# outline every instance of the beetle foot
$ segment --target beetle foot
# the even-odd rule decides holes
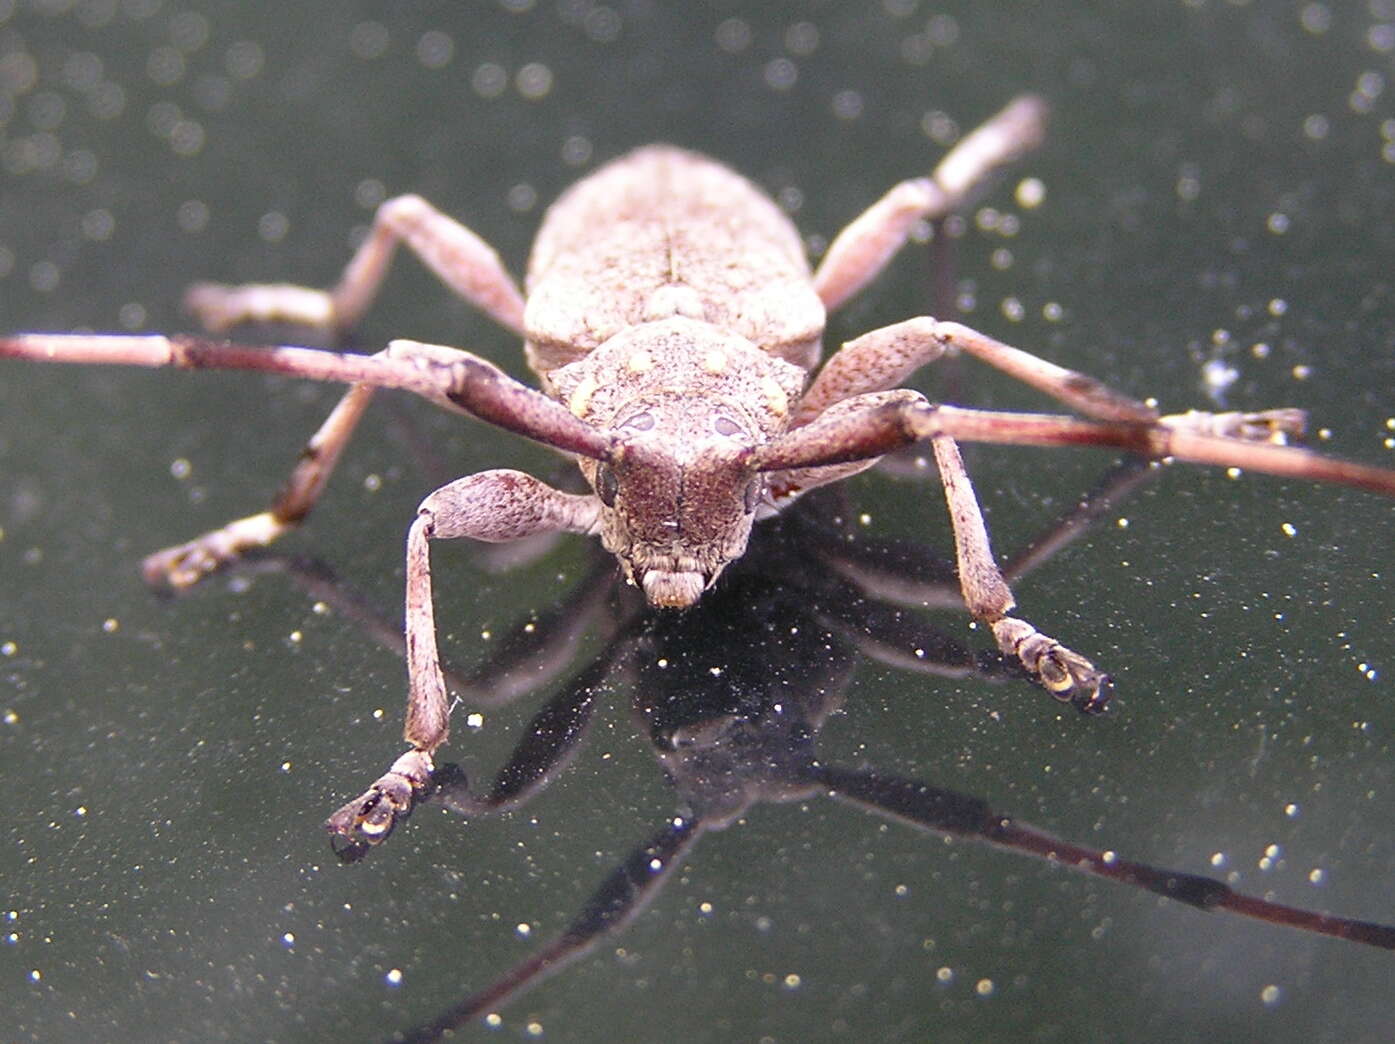
[[[398,821],[409,815],[413,808],[424,796],[431,784],[433,769],[432,757],[428,751],[413,749],[400,756],[386,773],[373,783],[370,789],[332,814],[325,824],[331,836],[331,846],[339,858],[346,862],[356,861],[389,836]]]
[[[225,563],[225,558],[218,555],[201,539],[159,551],[148,556],[142,561],[142,573],[146,583],[154,587],[168,587],[178,591],[191,586],[207,575],[215,571]]]
[[[256,322],[286,322],[318,329],[330,329],[334,320],[334,303],[331,294],[324,291],[284,284],[262,284],[228,285],[212,283],[197,283],[187,290],[183,302],[185,310],[192,314],[207,331],[221,333],[241,324]]]
[[[1037,630],[1030,623],[1011,617],[1004,617],[991,625],[1002,652],[1018,657],[1028,672],[1058,701],[1072,703],[1081,713],[1096,714],[1105,710],[1113,694],[1113,683],[1109,675],[1097,669],[1091,661]]]
[[[289,524],[276,518],[270,511],[236,520],[219,529],[211,531],[189,542],[161,550],[146,557],[142,564],[142,573],[147,583],[156,587],[167,587],[180,590],[191,586],[206,576],[240,557],[246,550],[267,545],[289,528]]]
[[[1164,416],[1159,420],[1163,425],[1200,434],[1257,442],[1284,445],[1301,440],[1305,433],[1307,418],[1304,410],[1293,408],[1281,408],[1257,412],[1234,412],[1212,413],[1192,411]]]

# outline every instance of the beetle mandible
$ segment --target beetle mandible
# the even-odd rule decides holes
[[[958,143],[930,175],[899,182],[839,234],[813,271],[794,225],[769,197],[735,172],[698,154],[662,144],[640,148],[598,169],[559,197],[545,215],[528,264],[526,300],[489,244],[415,195],[387,200],[335,289],[324,291],[289,285],[195,285],[185,302],[206,328],[217,333],[250,321],[283,321],[343,332],[370,307],[397,246],[403,243],[450,287],[523,340],[541,390],[522,385],[476,354],[402,339],[371,357],[292,347],[261,349],[184,336],[20,335],[0,340],[0,356],[46,361],[257,370],[353,385],[306,447],[271,507],[146,559],[147,580],[182,587],[297,526],[314,505],[376,387],[401,387],[574,456],[593,492],[564,493],[523,472],[493,469],[453,481],[425,498],[407,536],[406,611],[409,687],[404,735],[411,746],[371,788],[328,819],[335,840],[363,846],[380,842],[430,785],[434,752],[447,739],[449,699],[437,652],[428,543],[458,537],[500,542],[557,530],[597,535],[654,607],[690,607],[745,548],[752,525],[806,491],[863,471],[892,449],[928,441],[947,496],[963,598],[973,617],[1054,696],[1090,713],[1104,709],[1111,691],[1109,676],[1083,657],[1013,614],[1014,598],[999,569],[955,440],[1041,445],[1090,445],[1395,493],[1395,472],[1329,458],[1284,444],[1305,425],[1301,410],[1160,415],[1152,406],[959,324],[918,316],[848,341],[818,369],[825,317],[877,276],[921,221],[937,222],[964,208],[993,173],[1042,142],[1048,109],[1040,97],[1021,96]],[[970,354],[1074,409],[1080,416],[975,410],[935,404],[898,384],[949,350]]]

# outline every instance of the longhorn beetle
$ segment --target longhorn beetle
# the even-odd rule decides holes
[[[654,607],[690,607],[744,549],[753,523],[777,512],[801,493],[862,471],[896,448],[928,441],[948,499],[963,598],[970,612],[1056,698],[1097,713],[1110,699],[1110,678],[1089,660],[1010,613],[1015,601],[994,560],[980,510],[956,445],[961,440],[1033,445],[1085,445],[1348,485],[1395,496],[1395,471],[1336,460],[1283,444],[1305,426],[1301,410],[1161,415],[1151,406],[954,322],[918,317],[875,330],[845,344],[818,368],[826,311],[840,306],[882,271],[919,221],[938,221],[963,208],[991,174],[1041,143],[1047,121],[1044,101],[1023,95],[960,141],[929,176],[900,182],[844,229],[812,273],[796,228],[767,196],[728,167],[665,144],[640,148],[605,165],[566,191],[547,211],[531,253],[524,296],[486,242],[415,195],[387,200],[334,290],[282,285],[195,285],[185,302],[206,328],[219,333],[248,321],[284,321],[343,332],[370,306],[397,246],[404,243],[454,291],[518,335],[542,390],[519,383],[474,353],[399,339],[372,357],[293,347],[256,348],[188,336],[20,335],[0,340],[0,356],[61,362],[253,370],[353,385],[309,443],[271,507],[145,559],[146,579],[180,588],[297,526],[314,505],[376,387],[400,388],[574,456],[593,492],[568,494],[516,470],[489,470],[450,482],[424,499],[407,535],[405,620],[409,675],[405,738],[411,746],[369,790],[329,817],[337,841],[363,845],[381,841],[430,785],[435,750],[447,739],[449,703],[437,652],[428,548],[433,539],[507,541],[553,530],[595,534]],[[1044,392],[1082,416],[999,412],[936,405],[898,384],[948,351],[964,352]]]

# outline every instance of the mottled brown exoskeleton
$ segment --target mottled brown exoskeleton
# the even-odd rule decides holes
[[[252,320],[286,321],[339,331],[351,327],[371,303],[398,243],[405,244],[449,286],[522,338],[541,391],[518,383],[483,358],[452,348],[397,340],[372,358],[299,348],[250,348],[191,337],[23,335],[0,340],[0,356],[53,361],[255,370],[352,384],[268,509],[146,559],[147,578],[181,587],[298,525],[315,502],[376,387],[401,387],[574,456],[593,492],[566,494],[516,470],[485,471],[447,484],[423,501],[407,537],[406,632],[410,676],[405,735],[412,747],[368,791],[330,818],[330,830],[355,844],[382,840],[430,781],[434,752],[447,739],[448,695],[437,654],[428,548],[433,539],[511,540],[557,530],[598,535],[654,607],[691,606],[745,548],[752,525],[808,490],[865,470],[890,451],[920,440],[929,443],[947,493],[963,598],[971,614],[1052,694],[1090,712],[1105,707],[1110,680],[1089,661],[1013,615],[1014,598],[997,566],[956,439],[1037,445],[1090,445],[1350,485],[1395,495],[1395,472],[1334,460],[1282,444],[1304,426],[1301,411],[1171,415],[956,323],[918,317],[871,332],[844,345],[818,370],[825,317],[880,273],[918,222],[939,220],[962,208],[990,174],[1040,142],[1046,118],[1042,100],[1022,96],[958,144],[929,176],[901,182],[843,230],[812,273],[796,228],[767,196],[733,171],[698,154],[663,145],[641,148],[602,167],[563,194],[546,213],[528,265],[526,300],[489,245],[414,195],[388,200],[333,291],[273,285],[194,287],[186,302],[207,328],[218,332]],[[936,405],[898,384],[949,350],[967,353],[1039,389],[1084,416],[1008,413]]]

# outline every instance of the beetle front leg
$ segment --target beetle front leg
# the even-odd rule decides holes
[[[931,439],[952,522],[960,584],[966,606],[974,618],[988,624],[1004,654],[1017,657],[1032,676],[1058,700],[1072,703],[1084,713],[1097,713],[1105,709],[1113,687],[1108,675],[1098,670],[1088,659],[1064,646],[1025,621],[1008,615],[1016,601],[994,558],[980,506],[954,439],[939,435]]]
[[[916,392],[903,389],[855,397],[838,402],[816,420],[768,446],[761,469],[774,471],[769,484],[777,496],[784,490],[791,495],[837,480],[874,462],[877,457],[920,439],[928,439],[934,452],[952,521],[961,596],[970,614],[990,627],[1002,652],[1019,659],[1027,671],[1059,700],[1071,702],[1084,713],[1097,713],[1105,708],[1112,692],[1109,678],[1084,657],[1009,614],[1016,601],[996,563],[978,502],[952,434],[924,421],[948,408],[932,407]]]
[[[563,493],[522,472],[498,469],[459,479],[435,491],[423,501],[407,535],[405,626],[409,684],[403,738],[412,746],[367,791],[335,812],[326,822],[336,853],[351,860],[386,838],[398,821],[409,813],[430,784],[434,767],[433,754],[448,738],[449,696],[441,666],[436,637],[429,551],[429,541],[465,537],[493,542],[511,540],[547,531],[590,532],[600,511],[596,497]]]
[[[265,321],[288,322],[325,330],[344,331],[354,326],[370,306],[382,284],[398,244],[403,243],[449,287],[510,331],[522,334],[523,297],[493,248],[482,238],[417,195],[404,195],[383,202],[376,212],[371,231],[350,260],[334,290],[327,291],[286,284],[195,284],[186,294],[185,305],[209,331],[223,331],[244,322]]]
[[[406,558],[406,641],[409,683],[403,738],[412,746],[362,795],[338,809],[326,822],[334,849],[345,861],[359,858],[367,848],[385,840],[399,820],[407,816],[428,787],[434,770],[433,753],[448,737],[449,696],[439,660],[434,621],[428,542],[432,532],[432,516],[419,512],[408,532]]]

